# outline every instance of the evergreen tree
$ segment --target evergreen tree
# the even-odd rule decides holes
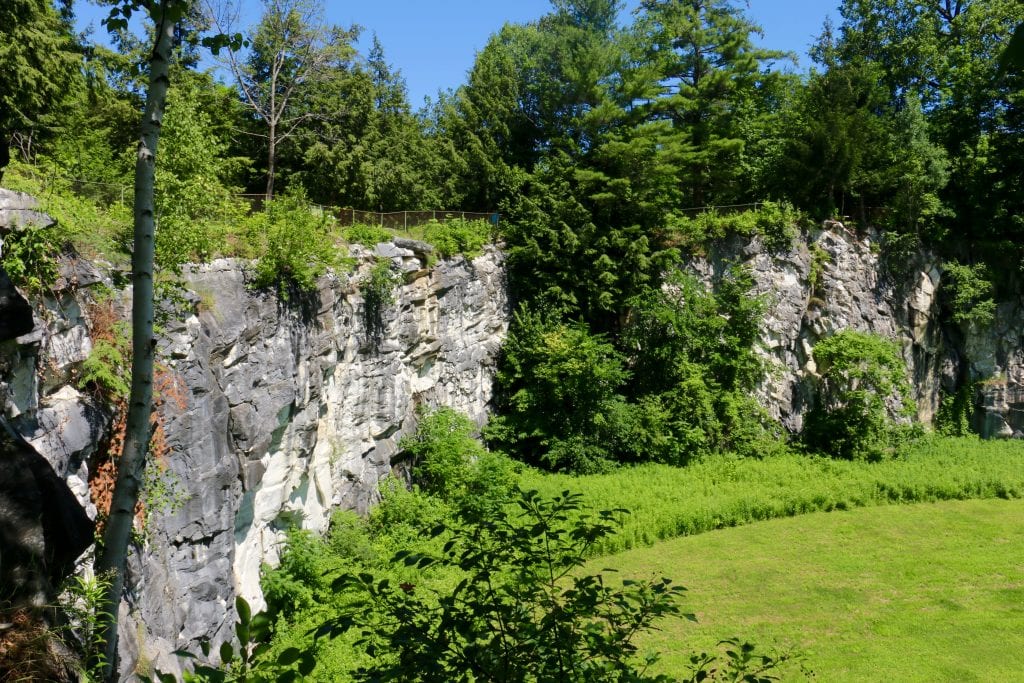
[[[81,56],[73,37],[67,3],[63,15],[47,0],[5,0],[0,6],[0,86],[0,178],[10,159],[9,152],[14,136],[20,136],[19,146],[24,155],[31,156],[34,136],[42,132],[53,132],[59,117],[70,104],[68,97],[80,75]]]
[[[894,0],[845,0],[840,8],[843,20],[835,51],[841,63],[863,62],[876,65],[891,106],[896,111],[904,101],[919,100],[927,123],[929,138],[942,146],[949,160],[949,182],[941,196],[951,209],[952,235],[972,240],[1018,240],[1024,227],[1018,217],[1023,210],[1018,169],[1024,166],[1019,93],[1024,85],[1021,73],[1000,73],[999,64],[1003,50],[1017,26],[1024,20],[1024,5],[1014,0],[964,0],[911,4]]]
[[[643,0],[636,29],[641,35],[642,60],[651,65],[651,96],[646,106],[650,118],[670,120],[684,147],[680,179],[691,207],[727,202],[739,196],[740,160],[744,145],[739,103],[755,94],[767,76],[761,72],[766,62],[783,57],[783,53],[761,49],[753,45],[752,36],[760,33],[759,27],[747,20],[729,0]]]

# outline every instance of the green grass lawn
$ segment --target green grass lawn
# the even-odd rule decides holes
[[[646,638],[643,644],[663,652],[658,668],[666,674],[685,671],[690,652],[713,648],[719,639],[737,635],[758,645],[802,651],[818,681],[1024,681],[1024,500],[974,500],[877,507],[772,520],[659,543],[654,546],[594,560],[592,569],[612,566],[625,576],[667,575],[688,588],[683,610],[697,614],[698,625],[682,619],[661,623],[662,630]],[[796,670],[783,679],[798,678]]]

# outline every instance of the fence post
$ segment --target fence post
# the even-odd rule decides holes
[[[408,210],[403,211],[403,224],[405,233],[409,236],[408,217]]]

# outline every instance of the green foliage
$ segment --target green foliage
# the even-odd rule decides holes
[[[490,423],[485,432],[489,443],[514,453],[528,462],[542,463],[550,469],[582,472],[599,470],[608,466],[615,456],[619,418],[625,409],[622,387],[629,376],[624,359],[604,337],[592,334],[583,323],[569,324],[556,322],[549,316],[522,309],[515,314],[504,348],[497,376],[498,389],[496,399],[501,411]]]
[[[1024,499],[1024,454],[1019,444],[1009,441],[985,441],[974,438],[925,437],[908,446],[896,457],[877,462],[838,459],[814,454],[782,453],[759,459],[726,454],[712,455],[681,468],[660,464],[645,464],[600,474],[582,476],[525,471],[521,486],[537,489],[548,497],[570,486],[582,493],[589,506],[624,508],[631,511],[618,535],[605,539],[595,551],[599,555],[609,555],[636,547],[650,546],[662,540],[783,517],[870,506],[984,498]]]
[[[451,574],[421,571],[389,562],[395,551],[437,552],[441,544],[428,533],[435,527],[450,521],[500,516],[517,483],[519,469],[503,455],[485,452],[471,437],[472,425],[466,418],[445,409],[422,415],[417,433],[402,442],[407,457],[412,457],[412,474],[423,486],[416,484],[409,490],[393,477],[381,483],[381,500],[364,520],[351,512],[335,511],[326,538],[317,538],[305,531],[291,531],[278,568],[264,570],[263,588],[277,625],[272,654],[289,647],[312,648],[318,653],[320,680],[348,680],[356,667],[372,659],[354,644],[355,634],[329,641],[310,642],[309,632],[327,619],[350,609],[360,596],[332,589],[331,578],[342,572],[379,572],[397,583],[411,581],[421,585],[453,586]],[[366,614],[367,623],[373,623],[373,614]],[[394,462],[403,462],[400,454]]]
[[[975,398],[978,387],[977,383],[966,383],[951,394],[942,393],[939,409],[935,418],[935,426],[938,433],[948,437],[966,437],[976,434],[973,427],[976,409]]]
[[[648,421],[634,443],[644,444],[636,459],[682,464],[692,458],[716,450],[738,450],[757,452],[765,437],[778,437],[769,431],[769,422],[750,394],[765,368],[754,351],[766,302],[749,294],[753,282],[749,272],[733,267],[718,280],[715,292],[710,292],[692,276],[678,271],[670,275],[664,289],[648,291],[631,300],[630,319],[621,338],[623,347],[631,350],[630,368],[633,374],[629,389]]]
[[[392,262],[388,259],[382,259],[375,262],[367,274],[360,279],[359,287],[360,293],[363,298],[363,320],[369,342],[375,348],[380,345],[385,327],[384,314],[385,310],[396,302],[394,290],[401,283],[401,275],[392,268]]]
[[[104,258],[118,265],[127,263],[130,246],[130,239],[126,241],[126,232],[132,221],[130,209],[120,203],[109,204],[76,194],[73,183],[61,177],[45,177],[41,169],[13,162],[5,176],[5,186],[28,193],[39,200],[41,210],[55,219],[58,224],[52,228],[55,246],[69,241],[80,255],[89,258]]]
[[[896,163],[892,169],[905,168],[927,139],[948,159],[948,181],[931,190],[952,212],[947,216],[940,214],[949,242],[995,239],[1013,240],[1021,231],[1021,202],[1016,180],[1022,164],[1021,141],[1024,130],[1018,99],[1024,73],[1000,71],[1000,56],[1014,29],[1024,20],[1024,6],[1014,0],[955,3],[948,7],[939,2],[908,6],[895,0],[844,0],[840,9],[843,19],[833,55],[844,64],[868,64],[875,67],[875,77],[884,99],[880,107],[898,112],[907,103],[920,103],[926,130],[923,135],[904,136],[889,155]],[[941,170],[929,160],[919,169]],[[895,130],[908,130],[896,120]]]
[[[142,532],[144,536],[150,533],[154,516],[162,514],[172,514],[181,510],[190,497],[179,476],[168,467],[166,463],[157,460],[146,467],[143,477],[142,491],[140,497],[145,513],[143,519]]]
[[[393,235],[387,230],[381,226],[364,224],[356,224],[344,229],[343,234],[344,239],[349,243],[360,244],[371,248],[380,243],[387,243],[392,241]]]
[[[61,635],[66,644],[71,647],[85,667],[79,673],[84,683],[100,680],[104,662],[104,641],[102,637],[102,623],[107,617],[102,611],[104,593],[109,586],[109,579],[102,576],[89,576],[76,574],[67,578],[62,585],[58,599],[58,605],[62,618],[66,620],[66,626],[61,629]]]
[[[233,195],[237,190],[226,183],[246,162],[228,157],[226,143],[222,141],[203,96],[204,91],[214,90],[213,86],[193,76],[181,79],[169,96],[161,134],[161,162],[157,170],[156,208],[159,220],[156,247],[157,266],[175,272],[183,263],[204,261],[235,251],[228,238],[245,222],[248,205]]]
[[[1013,70],[1024,70],[1024,23],[1017,26],[1009,42],[1000,56],[1000,71],[1003,73]]]
[[[0,7],[0,82],[5,83],[0,95],[0,177],[9,160],[8,149],[13,132],[29,133],[54,128],[60,122],[57,117],[68,103],[68,95],[74,85],[80,84],[79,68],[80,58],[74,40],[70,17],[61,15],[51,2],[35,0],[9,0]]]
[[[709,242],[733,235],[749,238],[760,236],[769,249],[779,251],[787,249],[799,233],[799,228],[803,215],[787,202],[774,202],[768,201],[759,204],[756,208],[742,211],[721,213],[713,208],[693,216],[680,216],[673,221],[672,228],[675,238],[692,249],[700,249]]]
[[[14,284],[32,295],[39,295],[55,282],[57,275],[57,264],[56,257],[62,249],[58,229],[54,226],[44,228],[32,226],[28,226],[11,232],[4,236],[0,263]]]
[[[288,195],[267,202],[264,211],[250,217],[248,232],[258,258],[255,283],[259,287],[276,286],[284,297],[293,288],[306,293],[315,290],[317,280],[330,267],[340,264],[341,253],[334,239],[334,224],[328,216],[315,214],[301,196]]]
[[[954,322],[964,325],[971,325],[977,328],[983,328],[991,324],[994,320],[996,306],[993,296],[994,289],[991,272],[985,264],[964,265],[953,260],[943,265],[944,282],[943,287]]]
[[[468,220],[460,218],[448,218],[443,221],[429,221],[424,228],[424,239],[435,247],[444,258],[459,254],[471,259],[481,254],[484,246],[492,240],[492,228],[489,222],[485,220]]]
[[[123,336],[113,342],[103,339],[96,341],[87,357],[82,363],[78,383],[80,387],[94,387],[103,395],[109,399],[118,399],[127,400],[129,393],[129,366],[122,351],[127,347],[127,339]]]
[[[808,285],[812,296],[816,296],[820,294],[820,289],[825,265],[831,262],[831,255],[818,244],[816,243],[811,246],[811,257],[810,266],[808,274]]]
[[[318,579],[325,570],[329,570],[333,566],[322,557],[324,543],[309,531],[293,528],[286,532],[286,549],[281,553],[279,566],[273,570],[264,572],[261,588],[272,613],[288,616],[300,610],[312,607],[315,603],[316,599],[314,590]]]
[[[674,270],[664,288],[647,290],[626,302],[630,308],[617,343],[628,356],[580,323],[572,325],[556,322],[554,317],[520,310],[511,329],[498,372],[497,413],[485,431],[490,442],[529,461],[555,470],[596,471],[617,462],[655,461],[682,464],[692,458],[722,448],[759,454],[782,434],[750,395],[763,371],[763,364],[755,352],[765,301],[748,293],[754,283],[748,273],[735,267],[719,277],[714,294],[690,276]]]
[[[913,414],[914,407],[904,361],[896,344],[874,335],[849,330],[845,330],[817,342],[813,352],[820,379],[818,384],[817,403],[808,415],[804,438],[811,447],[840,457],[877,459],[891,452],[898,444],[900,431],[890,419],[888,403],[895,402],[895,412],[907,419]]]
[[[480,519],[435,530],[448,538],[440,555],[400,552],[393,558],[395,563],[456,573],[463,579],[454,588],[443,590],[411,583],[397,583],[370,573],[344,574],[334,581],[335,589],[363,592],[366,600],[320,626],[320,635],[337,635],[356,625],[362,636],[360,644],[378,659],[356,672],[356,680],[444,681],[469,680],[517,681],[526,680],[631,681],[661,680],[643,673],[653,658],[642,658],[633,640],[660,618],[680,613],[677,603],[683,589],[666,579],[612,583],[604,572],[588,576],[579,571],[593,546],[614,532],[622,511],[603,511],[592,517],[581,510],[580,496],[568,493],[548,499],[527,491],[517,501],[517,510],[506,516]],[[381,615],[371,626],[361,626],[369,609]]]
[[[881,255],[881,262],[889,278],[898,283],[905,283],[909,277],[915,270],[922,244],[920,235],[913,233],[900,233],[893,231],[887,231],[882,234]]]
[[[740,192],[740,162],[744,149],[741,114],[751,110],[738,104],[759,99],[765,82],[773,78],[761,69],[766,62],[784,57],[783,53],[756,47],[753,39],[761,30],[746,18],[741,10],[725,0],[707,0],[698,4],[648,1],[642,2],[634,27],[642,67],[637,70],[646,100],[641,106],[647,117],[671,119],[679,148],[679,180],[686,189],[688,206],[697,207],[719,203],[733,203]]]
[[[517,478],[516,469],[507,457],[489,452],[473,436],[475,425],[465,416],[448,407],[421,415],[415,436],[402,438],[400,448],[412,458],[412,480],[423,492],[454,504],[460,514],[472,517],[494,513],[507,501]]]

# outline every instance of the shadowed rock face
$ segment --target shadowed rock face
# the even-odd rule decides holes
[[[33,327],[32,307],[15,288],[4,270],[0,267],[0,341],[7,341],[29,333]]]
[[[36,327],[32,306],[15,287],[4,270],[0,267],[0,342],[5,343],[0,355],[0,401],[4,410],[0,415],[0,587],[0,608],[39,607],[52,603],[54,587],[73,570],[75,561],[93,542],[93,524],[76,498],[48,461],[18,434],[6,418],[19,411],[12,404],[12,394],[32,392],[35,368],[34,362],[22,363],[18,338],[31,336]],[[3,248],[2,238],[13,231],[53,225],[52,219],[39,212],[36,201],[27,195],[0,189],[0,254]],[[22,391],[13,387],[20,381]]]
[[[0,425],[0,585],[4,586],[0,599],[0,608],[29,606],[38,608],[52,603],[53,587],[72,572],[76,560],[93,542],[93,524],[66,485],[45,459],[23,440],[10,431],[5,420]]]

